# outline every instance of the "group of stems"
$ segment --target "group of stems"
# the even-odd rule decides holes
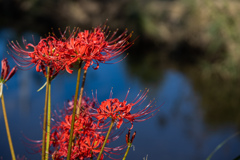
[[[9,145],[12,158],[12,160],[16,160],[16,158],[12,142],[10,131],[9,127],[8,122],[6,111],[4,99],[3,93],[2,92],[1,98],[3,113],[5,124],[7,134]]]
[[[51,111],[51,82],[49,73],[50,71],[50,67],[47,67],[47,73],[46,80],[47,78],[46,86],[45,101],[44,112],[43,127],[42,146],[42,160],[47,160],[49,156],[50,138],[50,131]],[[79,106],[77,109],[77,103],[79,88],[81,72],[82,61],[80,61],[78,71],[76,88],[74,100],[74,106],[72,116],[72,121],[71,125],[69,142],[68,151],[67,160],[70,160],[73,137],[74,125],[76,112],[78,116],[79,115],[82,98],[85,82],[87,70],[84,70],[84,72],[81,89],[80,92],[78,106]]]

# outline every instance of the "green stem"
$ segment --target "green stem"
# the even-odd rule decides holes
[[[86,78],[87,70],[84,70],[83,81],[82,79],[82,84],[79,97],[78,105],[77,112],[77,116],[78,116],[80,112],[82,99],[84,87]]]
[[[70,160],[71,156],[71,152],[73,137],[74,123],[75,121],[76,107],[78,95],[80,82],[81,69],[82,61],[80,61],[78,72],[77,79],[76,89],[75,91],[74,104],[72,116],[72,120],[71,125],[70,135],[68,149],[67,160]]]
[[[122,160],[125,160],[127,156],[129,151],[132,144],[132,143],[129,142],[128,145],[128,147]]]
[[[49,81],[49,86],[48,101],[48,111],[47,115],[48,113],[47,118],[48,118],[47,121],[47,132],[46,147],[46,153],[45,160],[48,160],[49,152],[50,137],[50,130],[51,116],[51,81]]]
[[[105,138],[103,145],[99,154],[97,160],[100,160],[101,156],[107,141],[109,136],[114,123],[114,121],[113,119],[110,125],[109,129]]]
[[[50,78],[49,77],[50,67],[47,67],[47,78],[46,76],[47,80],[46,91],[45,96],[45,100],[44,113],[43,128],[42,144],[42,160],[46,159],[45,158],[46,144],[46,131],[47,115],[47,110],[48,102],[49,86],[49,82]]]
[[[9,128],[7,116],[6,111],[4,99],[3,92],[1,98],[2,105],[3,113],[5,124],[7,135],[10,149],[12,157],[12,160],[16,160],[16,159],[13,146],[11,137],[10,133],[10,129]]]
[[[210,160],[211,158],[215,153],[217,151],[226,143],[231,139],[235,137],[240,134],[240,132],[236,132],[236,133],[232,135],[219,144],[212,152],[206,159],[206,160]]]

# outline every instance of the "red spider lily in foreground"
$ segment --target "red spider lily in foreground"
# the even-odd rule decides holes
[[[28,50],[23,50],[17,41],[16,44],[13,42],[10,43],[11,49],[14,55],[12,55],[12,56],[19,67],[31,67],[36,66],[36,71],[39,72],[43,72],[46,77],[46,67],[50,67],[50,75],[55,75],[61,70],[67,69],[66,68],[66,62],[69,58],[70,55],[68,53],[64,47],[65,47],[65,42],[62,41],[54,38],[53,36],[49,36],[46,38],[41,39],[39,43],[36,45],[34,45],[30,43],[26,44],[25,42],[25,48]],[[33,48],[33,51],[28,51],[29,48]]]
[[[133,33],[127,34],[128,31],[126,30],[116,38],[113,37],[117,34],[116,30],[110,37],[110,32],[106,26],[102,27],[97,27],[91,31],[86,30],[83,32],[81,32],[77,29],[75,29],[71,32],[68,26],[64,32],[65,33],[60,33],[62,38],[57,38],[55,34],[50,35],[46,38],[41,39],[39,43],[35,45],[31,43],[27,43],[23,39],[25,49],[22,48],[18,42],[11,42],[10,44],[12,52],[12,56],[17,64],[22,67],[30,67],[36,66],[36,70],[39,72],[43,72],[46,76],[46,67],[50,67],[52,71],[56,74],[61,70],[65,70],[70,73],[73,71],[70,69],[75,62],[82,60],[86,63],[83,69],[87,70],[90,65],[97,64],[96,69],[99,67],[99,62],[104,63],[113,60],[117,58],[131,46],[134,42],[128,42]],[[67,29],[69,32],[69,36],[67,39],[66,34]],[[30,48],[34,49],[31,51],[28,49]]]
[[[136,97],[131,103],[127,103],[126,99],[129,93],[129,90],[124,101],[119,101],[119,99],[115,98],[111,98],[104,101],[100,104],[98,109],[95,111],[98,112],[94,115],[99,121],[99,123],[103,123],[109,118],[111,118],[116,124],[118,129],[119,128],[120,128],[123,122],[128,123],[129,121],[132,125],[131,130],[133,126],[133,122],[139,122],[144,121],[154,116],[157,112],[160,107],[154,107],[155,103],[154,101],[150,101],[143,109],[139,109],[138,111],[134,111],[142,104],[146,98],[149,90],[145,90],[143,93],[139,93]]]
[[[83,32],[79,32],[76,38],[71,38],[69,42],[69,48],[74,48],[74,49],[77,54],[74,61],[78,59],[82,60],[86,63],[84,67],[85,71],[91,64],[92,66],[94,62],[98,65],[94,68],[97,69],[99,68],[99,62],[104,63],[113,60],[117,58],[130,47],[133,43],[133,40],[132,42],[128,42],[132,35],[132,33],[128,34],[127,35],[128,30],[127,29],[121,34],[116,38],[114,40],[114,37],[117,33],[117,29],[111,36],[107,26],[105,24],[103,27],[97,27],[95,28],[91,31],[86,30]]]

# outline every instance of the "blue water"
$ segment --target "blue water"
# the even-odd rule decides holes
[[[200,160],[204,159],[213,151],[215,147],[225,139],[237,131],[233,126],[226,126],[215,130],[207,128],[203,118],[203,112],[201,109],[201,96],[196,93],[193,88],[190,80],[183,74],[178,71],[172,69],[168,69],[164,72],[161,80],[158,85],[144,84],[136,77],[129,75],[128,68],[126,61],[123,61],[115,64],[101,64],[98,70],[89,69],[85,89],[87,95],[91,96],[91,92],[97,90],[99,103],[108,98],[112,88],[113,92],[113,96],[123,100],[130,87],[130,94],[127,100],[131,101],[136,96],[139,90],[150,89],[147,101],[155,98],[159,106],[161,105],[160,111],[152,118],[144,122],[135,124],[133,130],[137,130],[137,134],[127,159],[132,160],[146,159],[153,160],[170,160],[174,159],[191,160]],[[7,87],[4,87],[4,93],[7,112],[15,153],[21,157],[24,155],[31,160],[40,159],[40,154],[31,154],[32,151],[25,144],[28,140],[24,136],[34,140],[38,140],[42,138],[42,131],[40,123],[40,117],[43,113],[44,99],[45,91],[36,92],[45,82],[45,78],[33,69],[25,71],[19,70],[13,78],[7,83]],[[76,73],[71,75],[67,74],[60,74],[52,83],[52,104],[53,108],[61,108],[66,101],[72,98],[75,91],[76,79]],[[233,138],[217,152],[215,154],[212,159],[221,160],[232,159],[240,154],[240,142],[239,138]],[[0,109],[0,156],[7,160],[11,159],[2,112]],[[7,48],[6,45],[8,39],[16,39],[13,31],[6,29],[0,31],[0,53],[1,57],[8,57],[11,68],[15,64],[6,53]],[[119,144],[125,143],[125,133],[119,140]]]

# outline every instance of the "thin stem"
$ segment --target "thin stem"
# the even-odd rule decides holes
[[[100,160],[101,156],[107,141],[109,136],[114,123],[114,121],[113,119],[111,123],[108,131],[103,144],[100,152],[98,156],[97,160]]]
[[[216,152],[226,143],[231,139],[235,137],[240,134],[240,132],[237,132],[235,133],[226,139],[217,146],[206,159],[206,160],[210,160],[211,158],[215,153]]]
[[[87,70],[84,70],[83,81],[82,79],[82,84],[79,97],[78,105],[77,112],[77,117],[79,115],[81,107],[83,92],[86,78]]]
[[[46,76],[47,82],[46,87],[45,100],[44,115],[43,125],[43,129],[42,144],[42,160],[46,159],[45,158],[46,144],[46,131],[47,115],[47,110],[48,102],[49,86],[49,79],[50,79],[49,77],[50,67],[47,67],[47,78]]]
[[[91,150],[91,155],[90,160],[93,160],[93,152]]]
[[[49,81],[49,86],[48,101],[48,111],[47,115],[48,113],[47,118],[47,132],[46,147],[46,153],[45,160],[48,160],[49,152],[50,137],[50,130],[51,116],[51,81]]]
[[[80,61],[78,72],[77,79],[76,89],[75,91],[74,104],[72,116],[72,120],[71,125],[70,135],[68,149],[67,160],[70,160],[71,154],[71,150],[72,146],[73,136],[74,124],[75,120],[76,108],[78,95],[80,82],[81,69],[82,61]]]
[[[16,159],[13,146],[11,137],[10,133],[10,129],[9,128],[7,116],[5,106],[4,97],[2,92],[1,100],[2,104],[3,113],[5,124],[7,135],[10,149],[12,157],[12,160],[16,160]]]
[[[122,160],[125,160],[127,156],[129,151],[132,144],[132,143],[129,142],[128,145],[128,147]]]

